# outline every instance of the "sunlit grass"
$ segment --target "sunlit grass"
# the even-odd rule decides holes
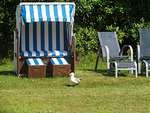
[[[22,78],[18,77],[13,74],[13,62],[7,59],[3,60],[0,66],[0,113],[148,113],[150,110],[150,87],[149,89],[150,83],[150,79],[140,75],[137,79],[134,74],[130,74],[126,71],[119,72],[119,77],[116,79],[113,72],[112,75],[107,75],[106,70],[106,63],[99,60],[98,70],[94,72],[96,56],[92,54],[93,55],[84,57],[80,63],[76,65],[76,71],[75,76],[82,78],[81,83],[77,86],[73,87],[69,87],[70,81],[69,83],[69,78],[50,78],[36,79]]]

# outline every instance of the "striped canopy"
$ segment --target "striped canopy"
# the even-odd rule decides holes
[[[37,22],[42,22],[46,21],[51,22],[68,22],[72,23],[74,20],[74,16],[75,4],[73,3],[64,4],[62,3],[41,3],[27,4],[23,4],[22,2],[21,7],[21,13],[22,19],[24,23]]]

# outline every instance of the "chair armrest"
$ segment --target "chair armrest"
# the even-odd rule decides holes
[[[103,55],[104,53],[103,57],[105,55],[106,58],[109,63],[110,57],[109,48],[106,46],[102,46],[104,50],[103,51]]]
[[[120,55],[123,55],[124,51],[125,48],[129,48],[130,52],[131,56],[130,54],[131,60],[132,62],[133,60],[133,49],[131,45],[124,45],[121,50]]]
[[[104,58],[108,56],[109,56],[109,49],[106,45],[104,46],[100,46],[98,50],[98,54],[102,54],[100,55]]]

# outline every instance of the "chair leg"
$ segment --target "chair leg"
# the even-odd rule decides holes
[[[134,63],[135,67],[135,73],[136,79],[138,77],[137,72],[137,66],[136,62]]]
[[[115,78],[118,78],[118,69],[117,64],[118,63],[114,62],[115,66]]]
[[[142,62],[142,72],[143,74],[143,69],[145,65],[146,77],[148,77],[148,64],[144,59]]]
[[[109,76],[111,71],[110,67],[110,63],[111,62],[107,61],[107,73]]]
[[[99,59],[100,54],[98,54],[96,59],[95,70],[96,72],[97,68]]]
[[[146,68],[145,71],[146,69],[146,77],[148,77],[148,64],[147,63],[145,64]]]
[[[146,66],[146,77],[148,77],[148,66]]]

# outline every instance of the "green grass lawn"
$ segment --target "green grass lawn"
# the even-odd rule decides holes
[[[86,56],[82,61],[76,65],[76,71],[75,76],[82,78],[81,83],[77,86],[73,87],[69,87],[70,81],[69,83],[69,78],[44,78],[36,79],[22,78],[18,77],[13,74],[13,62],[7,59],[1,60],[0,65],[0,113],[148,113],[150,110],[150,77],[146,79],[145,75],[141,75],[135,78],[135,74],[130,74],[126,71],[120,71],[117,80],[114,76],[114,72],[113,74],[108,76],[106,72],[106,64],[100,60],[98,70],[94,71],[96,56],[91,54],[90,56]]]

